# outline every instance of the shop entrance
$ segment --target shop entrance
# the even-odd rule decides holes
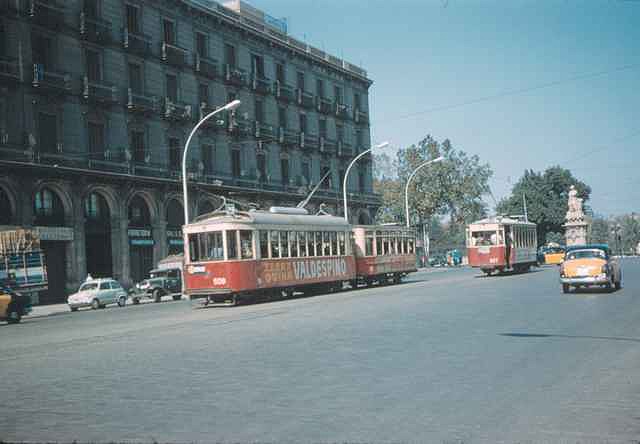
[[[153,269],[153,251],[154,241],[152,237],[150,214],[148,207],[143,198],[139,196],[135,196],[131,201],[128,211],[129,221],[129,227],[128,232],[130,248],[130,277],[134,283],[139,282],[148,276],[149,271]]]
[[[113,273],[112,258],[110,215],[109,208],[105,199],[99,193],[91,193],[85,200],[85,231],[86,261],[87,273],[95,278],[100,277],[112,277]]]

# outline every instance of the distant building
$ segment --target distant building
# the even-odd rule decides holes
[[[264,206],[296,204],[328,170],[331,175],[310,205],[313,210],[322,202],[339,215],[341,176],[354,155],[370,146],[368,92],[371,82],[364,70],[288,36],[286,24],[236,0],[226,6],[207,0],[0,0],[0,225],[39,226],[49,266],[50,291],[41,302],[59,302],[87,276],[113,276],[127,285],[142,278],[160,258],[182,250],[181,229],[183,222],[180,169],[183,146],[189,132],[202,115],[238,97],[243,104],[235,111],[203,126],[190,146],[189,169],[193,214],[211,211],[219,204],[218,194]],[[350,175],[351,212],[355,222],[369,223],[381,200],[372,192],[372,161],[363,159]]]

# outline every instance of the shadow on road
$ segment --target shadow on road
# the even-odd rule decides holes
[[[474,278],[479,279],[508,277],[511,276],[522,275],[542,272],[545,270],[542,268],[537,268],[535,269],[531,269],[527,271],[512,271],[502,272],[494,274],[489,275],[483,274],[475,275]]]
[[[640,338],[615,337],[599,336],[577,335],[550,334],[532,333],[520,333],[515,332],[511,333],[499,333],[498,335],[507,337],[526,338],[559,338],[582,339],[593,339],[602,340],[619,341],[640,342]]]

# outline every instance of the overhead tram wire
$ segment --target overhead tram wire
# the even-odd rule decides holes
[[[506,91],[491,95],[485,96],[470,100],[453,104],[439,106],[424,110],[403,115],[377,123],[379,126],[428,114],[435,112],[448,110],[489,101],[511,96],[523,94],[533,91],[552,87],[564,84],[612,74],[618,72],[634,69],[640,67],[640,63],[620,66],[609,70],[576,75],[565,79],[553,81],[527,87]]]

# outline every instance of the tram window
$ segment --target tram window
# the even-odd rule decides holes
[[[277,231],[271,231],[270,234],[270,239],[271,253],[270,257],[273,258],[279,258],[280,256],[279,234],[279,232]]]
[[[322,256],[323,252],[322,245],[322,232],[315,232],[315,256]]]
[[[366,231],[365,234],[365,256],[373,256],[373,250],[374,236],[373,231]]]
[[[269,258],[269,232],[267,231],[261,231],[259,232],[260,242],[260,254],[262,259],[266,259]]]
[[[413,254],[414,252],[414,239],[412,238],[413,239],[409,239],[408,246],[408,254]]]
[[[189,256],[190,262],[198,262],[200,259],[200,251],[198,247],[198,235],[196,234],[193,234],[189,235]]]
[[[330,232],[331,248],[331,255],[337,256],[338,254],[337,232]]]
[[[345,234],[344,232],[338,232],[338,236],[339,252],[340,255],[346,255]]]
[[[296,232],[289,232],[289,236],[290,252],[291,257],[298,257],[298,244],[297,239]]]
[[[377,231],[375,236],[376,238],[376,249],[375,254],[377,255],[381,255],[383,254],[382,245],[382,233],[381,231]]]
[[[253,232],[249,230],[240,230],[239,232],[240,238],[241,259],[253,259]]]
[[[297,235],[299,254],[300,257],[305,257],[307,256],[307,252],[306,233],[304,232],[298,232]]]
[[[497,232],[492,230],[490,231],[476,231],[472,233],[471,242],[471,246],[484,246],[497,245],[498,239]]]
[[[289,257],[289,241],[288,232],[284,231],[281,231],[280,234],[281,257],[285,258]]]
[[[206,256],[202,259],[211,260],[224,260],[223,239],[221,230],[215,232],[204,233],[202,237],[204,240],[206,237]]]
[[[388,232],[384,232],[383,235],[383,249],[384,255],[389,255],[391,254],[390,249],[391,245],[390,238],[390,233]]]
[[[405,234],[403,233],[401,233],[399,238],[398,241],[399,241],[398,246],[398,253],[401,254],[406,254],[406,245],[407,239]]]
[[[393,236],[392,241],[394,245],[393,250],[396,255],[400,253],[400,249],[399,244],[401,241],[401,240],[398,235],[397,233]]]
[[[227,259],[229,260],[238,258],[237,239],[236,230],[226,230],[227,250]]]
[[[321,255],[326,256],[330,256],[331,253],[330,248],[330,233],[328,232],[322,232],[322,250]]]

